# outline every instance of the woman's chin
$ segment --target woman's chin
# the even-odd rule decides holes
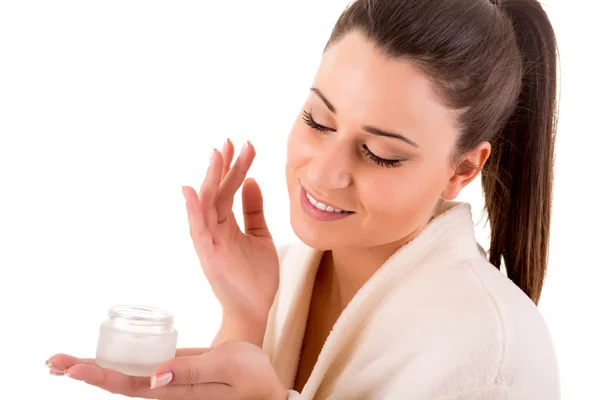
[[[347,240],[339,233],[336,234],[321,227],[316,226],[316,220],[314,224],[304,218],[300,218],[296,219],[292,214],[291,221],[292,229],[299,240],[311,248],[321,251],[325,251],[340,247],[345,247],[347,244]]]

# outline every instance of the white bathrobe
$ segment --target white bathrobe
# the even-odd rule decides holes
[[[313,284],[322,253],[300,243],[280,247],[280,286],[270,315],[263,348],[270,358],[291,399],[345,399],[457,400],[462,399],[485,400],[554,400],[560,398],[558,368],[552,341],[546,324],[537,307],[514,283],[488,261],[476,242],[470,206],[466,203],[444,202],[438,214],[415,239],[401,248],[385,262],[358,292],[336,322],[326,341],[308,381],[300,394],[292,390],[295,378],[307,320]]]

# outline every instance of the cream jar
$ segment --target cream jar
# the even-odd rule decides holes
[[[168,312],[157,308],[141,306],[121,305],[111,307],[108,314],[110,318],[103,323],[100,328],[95,361],[98,366],[115,370],[129,376],[151,376],[157,367],[175,356],[178,332],[173,328],[173,316]]]

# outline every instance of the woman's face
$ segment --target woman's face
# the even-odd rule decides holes
[[[347,247],[371,247],[411,240],[429,220],[440,197],[454,198],[463,184],[456,185],[455,170],[450,157],[458,135],[454,127],[455,115],[437,100],[425,75],[407,61],[385,59],[360,33],[351,33],[326,51],[306,101],[289,135],[286,175],[291,207],[291,222],[296,235],[310,247],[325,250]],[[314,207],[315,199],[321,202]]]

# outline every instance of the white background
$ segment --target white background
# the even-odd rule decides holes
[[[65,352],[81,356],[94,356],[99,324],[105,319],[108,306],[117,303],[157,304],[174,312],[182,346],[208,346],[219,325],[220,308],[204,278],[189,238],[181,184],[200,185],[212,147],[219,147],[227,136],[239,147],[245,138],[254,142],[258,155],[250,173],[262,185],[268,221],[277,242],[295,241],[287,215],[288,200],[284,180],[285,142],[294,118],[305,97],[332,26],[348,0],[255,1],[5,1],[0,3],[0,314],[1,399],[108,399],[114,396],[70,379],[50,376],[43,362],[54,353]],[[540,307],[553,335],[560,364],[564,399],[600,399],[597,383],[600,351],[598,230],[599,218],[596,202],[599,150],[597,63],[593,62],[600,33],[594,20],[593,2],[545,1],[546,7],[557,33],[562,59],[562,100],[557,152],[554,213],[549,272]],[[476,181],[460,198],[473,204],[477,221],[481,211],[480,191]],[[481,222],[477,233],[486,247],[486,230]]]

